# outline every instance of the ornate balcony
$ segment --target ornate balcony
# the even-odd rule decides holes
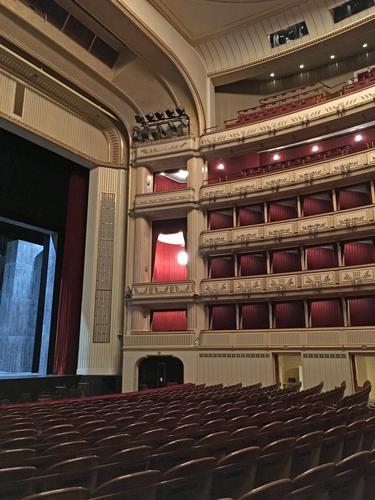
[[[155,333],[147,332],[132,332],[132,335],[127,335],[123,337],[123,348],[127,350],[153,349],[157,348],[166,349],[178,349],[195,348],[195,336],[193,332],[187,331],[185,332],[159,332]]]
[[[317,271],[305,271],[282,274],[264,275],[249,277],[241,277],[221,279],[211,279],[203,280],[200,285],[200,298],[212,301],[211,299],[227,301],[233,299],[239,300],[252,298],[257,299],[264,297],[268,298],[284,296],[289,297],[302,297],[320,294],[326,294],[361,291],[373,291],[375,283],[375,266],[371,265],[329,269]]]
[[[179,190],[160,192],[141,194],[135,197],[134,207],[135,213],[140,214],[140,213],[151,212],[153,213],[166,210],[170,211],[174,209],[179,210],[192,207],[194,203],[194,188],[188,188]]]
[[[307,186],[313,185],[323,189],[329,185],[344,178],[361,176],[375,173],[375,150],[368,151],[341,157],[337,159],[313,164],[309,166],[292,169],[256,177],[246,177],[240,180],[226,182],[204,186],[200,189],[200,203],[204,206],[217,205],[224,202],[247,199],[251,202],[263,201],[267,198],[274,198],[274,192],[287,192],[292,195]]]
[[[200,238],[200,253],[225,252],[236,250],[257,250],[269,247],[275,248],[282,244],[296,242],[300,243],[315,240],[320,242],[345,235],[350,231],[354,233],[370,234],[374,231],[375,207],[373,205],[316,216],[288,220],[280,222],[231,228],[232,229],[206,231],[202,232]]]
[[[195,283],[192,281],[178,281],[174,282],[146,283],[133,285],[129,299],[133,303],[141,304],[144,303],[150,304],[154,302],[158,302],[168,300],[168,303],[175,302],[184,302],[192,300],[195,293]]]

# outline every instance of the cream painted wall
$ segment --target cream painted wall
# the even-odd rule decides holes
[[[370,394],[370,399],[375,399],[375,353],[367,356],[365,355],[355,355],[355,361],[357,376],[357,383],[359,386],[363,386],[363,383],[367,380],[371,381],[372,386],[372,390]]]

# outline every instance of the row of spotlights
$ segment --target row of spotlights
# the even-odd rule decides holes
[[[367,48],[368,47],[368,43],[366,41],[362,46],[363,48]],[[331,54],[330,57],[331,60],[334,60],[336,56],[333,54]],[[304,69],[304,65],[302,62],[299,66],[299,69]],[[271,78],[273,78],[275,77],[275,73],[273,72],[271,72],[270,75]]]
[[[135,117],[136,123],[144,125],[146,121],[151,122],[159,121],[173,118],[178,117],[186,116],[186,112],[183,106],[178,106],[174,109],[168,108],[164,111],[157,111],[154,113],[146,113],[144,116],[140,114],[136,114]]]

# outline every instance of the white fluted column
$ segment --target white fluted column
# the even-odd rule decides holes
[[[85,257],[80,333],[77,373],[95,375],[113,375],[121,373],[121,339],[123,327],[124,313],[123,307],[124,301],[125,232],[126,222],[126,171],[122,169],[116,169],[98,166],[90,171]]]
[[[146,308],[140,307],[132,307],[131,312],[131,328],[133,332],[144,331],[150,331],[150,321],[149,317],[150,313]]]
[[[153,188],[153,183],[152,176],[148,168],[144,166],[140,166],[136,167],[136,195],[152,192]]]
[[[133,281],[135,283],[142,283],[151,281],[151,248],[152,230],[150,222],[144,217],[136,217],[135,222],[134,242]]]

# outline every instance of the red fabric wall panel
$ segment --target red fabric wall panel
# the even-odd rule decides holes
[[[187,315],[185,310],[176,310],[174,311],[155,311],[152,313],[151,324],[151,329],[153,332],[172,331],[187,331]]]
[[[211,330],[236,330],[236,309],[234,305],[219,305],[217,306],[211,306]]]
[[[306,249],[306,261],[308,270],[320,269],[336,267],[338,266],[338,259],[336,250],[334,248],[316,247],[310,247]]]
[[[350,317],[350,322],[351,326],[369,326],[375,324],[375,297],[363,297],[348,300]]]
[[[340,300],[336,299],[330,300],[312,301],[310,307],[311,327],[329,327],[344,326],[343,317]]]
[[[59,375],[75,374],[76,370],[80,327],[82,289],[85,242],[88,187],[89,180],[88,173],[73,172],[70,177],[69,186],[68,203],[63,256],[57,327],[54,355],[54,362],[53,373]]]
[[[272,254],[272,273],[279,273],[297,271],[301,271],[301,262],[299,254],[296,252],[281,251],[277,251]]]
[[[264,219],[263,210],[259,210],[248,208],[240,208],[238,211],[238,226],[244,226],[264,223]]]
[[[182,182],[178,182],[165,176],[163,176],[156,174],[154,180],[154,192],[162,192],[176,190],[184,189],[187,187],[187,183]]]
[[[275,328],[301,328],[305,327],[305,322],[304,307],[303,302],[287,302],[283,303],[276,303],[274,307],[275,323]]]
[[[210,261],[210,269],[211,273],[210,278],[221,278],[234,277],[235,274],[234,269],[234,262],[233,258],[225,257],[213,257]]]
[[[210,212],[209,215],[209,226],[211,230],[229,228],[233,227],[233,218],[232,214],[226,214],[218,212]]]
[[[375,262],[375,248],[372,242],[367,243],[361,242],[349,242],[344,244],[344,261],[346,266],[352,266],[356,265],[369,264]]]
[[[352,191],[343,189],[339,193],[339,206],[340,210],[343,210],[353,208],[360,206],[371,204],[371,197],[369,192]]]
[[[178,253],[185,250],[185,246],[169,244],[161,241],[157,241],[155,255],[152,282],[179,281],[187,280],[187,265],[183,265],[179,264],[177,259]]]
[[[251,276],[261,274],[266,274],[267,270],[266,255],[264,254],[255,254],[251,255],[240,255],[240,272],[241,276]]]
[[[296,206],[292,206],[281,204],[282,203],[271,202],[269,209],[269,221],[272,222],[280,221],[290,219],[297,218],[297,210]]]
[[[311,197],[306,197],[303,201],[303,212],[304,216],[311,216],[315,215],[329,212],[333,211],[333,207],[332,200],[328,199],[323,199]]]
[[[262,303],[256,303],[254,304],[247,304],[242,306],[242,314],[241,312],[242,320],[242,329],[269,329],[269,319],[268,304]]]

